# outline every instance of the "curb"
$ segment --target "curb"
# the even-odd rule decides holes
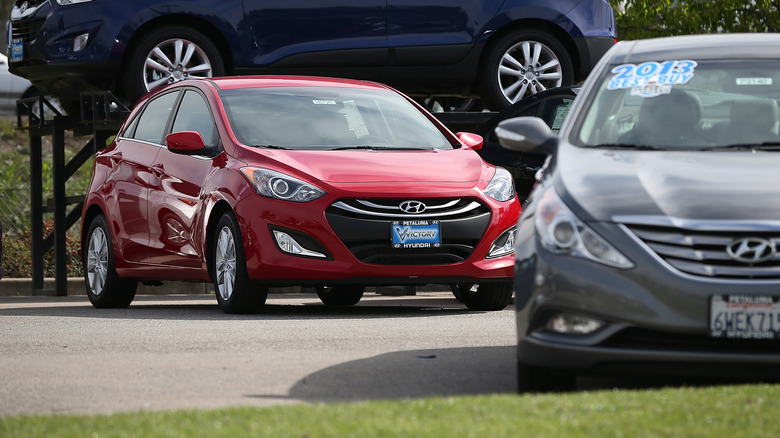
[[[213,285],[206,283],[176,282],[167,282],[160,286],[152,286],[139,283],[136,295],[192,294],[210,294],[213,290]],[[54,295],[55,287],[56,282],[54,278],[44,278],[44,289],[47,293],[33,294],[33,282],[31,278],[4,278],[0,280],[0,296],[22,296],[45,295]],[[67,295],[86,295],[84,279],[80,277],[72,277],[67,279]]]

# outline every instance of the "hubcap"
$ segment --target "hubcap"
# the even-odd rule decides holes
[[[216,274],[217,292],[224,301],[229,300],[233,292],[235,283],[236,267],[236,255],[235,244],[232,233],[228,227],[224,227],[220,232],[217,243],[216,253],[215,257],[216,261]]]
[[[516,44],[504,53],[497,73],[499,84],[503,94],[508,101],[514,103],[525,97],[547,89],[557,87],[562,84],[562,72],[560,63],[554,52],[544,44],[533,41],[525,41]]]
[[[192,77],[199,77],[204,78],[212,76],[212,68],[209,60],[201,48],[189,41],[182,39],[170,39],[159,44],[147,55],[143,74],[145,88],[149,91],[166,84],[180,81]]]
[[[108,265],[108,243],[105,234],[101,228],[96,228],[91,235],[89,242],[86,260],[87,280],[93,294],[97,296],[103,292],[106,280]]]

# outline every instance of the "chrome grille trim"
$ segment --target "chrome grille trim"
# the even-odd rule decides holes
[[[478,209],[482,206],[478,202],[474,201],[463,207],[455,210],[448,210],[432,213],[410,214],[403,212],[397,206],[393,207],[385,205],[378,205],[372,209],[367,208],[363,209],[348,204],[342,201],[338,201],[331,205],[332,207],[353,213],[369,216],[392,218],[396,217],[413,218],[439,218],[452,216],[470,212]],[[369,201],[357,200],[359,203],[368,207],[375,205]],[[428,210],[439,209],[444,209],[444,206],[428,206]],[[458,203],[459,199],[447,204],[450,207]],[[394,209],[394,212],[375,211],[378,209],[389,210]]]
[[[619,216],[613,218],[622,228],[660,260],[676,272],[700,278],[731,280],[780,280],[780,254],[776,253],[773,258],[765,262],[750,264],[734,260],[727,253],[728,246],[737,239],[749,237],[760,237],[772,242],[776,248],[780,246],[780,221],[737,221],[715,220],[694,220],[653,216]]]

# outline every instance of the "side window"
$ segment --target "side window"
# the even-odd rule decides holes
[[[131,138],[139,140],[162,144],[166,126],[170,114],[178,96],[179,92],[172,92],[159,97],[149,102],[136,123],[135,131]]]
[[[180,105],[173,124],[172,132],[189,131],[195,131],[200,133],[207,147],[208,146],[215,146],[218,142],[218,136],[216,128],[207,103],[201,95],[194,91],[188,90],[185,93]]]
[[[542,113],[538,116],[543,119],[550,127],[554,133],[558,133],[566,117],[573,102],[573,99],[567,97],[565,98],[556,98],[545,101]]]

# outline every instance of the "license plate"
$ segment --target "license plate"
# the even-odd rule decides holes
[[[11,45],[10,58],[10,62],[18,62],[23,60],[23,40],[19,39],[13,39]]]
[[[440,225],[439,221],[392,221],[392,243],[394,248],[428,248],[441,246],[440,229]]]
[[[780,297],[755,295],[715,295],[710,298],[710,336],[718,338],[739,339],[780,339]]]

